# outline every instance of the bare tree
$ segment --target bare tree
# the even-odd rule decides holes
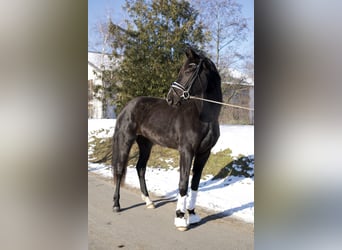
[[[92,42],[90,49],[105,54],[110,52],[109,30],[108,28],[111,18],[112,14],[112,10],[108,9],[106,11],[106,16],[98,19],[91,29],[91,36],[93,37]]]
[[[248,77],[252,79],[254,83],[254,58],[248,58],[250,59],[246,60],[244,67],[245,67],[245,72],[248,76]]]
[[[239,46],[240,42],[246,39],[246,35],[248,31],[247,23],[247,19],[242,16],[241,9],[242,6],[235,0],[213,0],[209,1],[205,0],[193,0],[194,4],[199,8],[201,20],[210,34],[211,40],[212,42],[211,47],[216,64],[220,69],[229,67],[242,59],[245,56],[239,52]]]

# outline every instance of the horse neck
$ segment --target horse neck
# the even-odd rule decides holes
[[[221,109],[221,105],[220,104],[216,104],[204,101],[201,101],[200,110],[200,119],[201,121],[210,122],[217,122],[220,114]],[[218,87],[204,93],[202,97],[206,99],[214,100],[215,101],[222,102],[222,94],[220,84]]]

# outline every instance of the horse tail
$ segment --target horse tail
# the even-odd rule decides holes
[[[133,117],[134,117],[133,113],[139,99],[137,98],[129,102],[121,112],[117,118],[115,129],[113,137],[113,145],[112,164],[114,175],[114,182],[124,185],[127,168],[129,154],[132,146],[137,137],[136,136],[136,126]]]
[[[122,155],[122,149],[120,149],[119,136],[119,131],[115,131],[113,138],[112,151],[112,165],[114,181],[115,184],[119,182],[120,186],[124,186],[125,182],[126,175],[127,169],[127,159],[122,159],[126,157]]]

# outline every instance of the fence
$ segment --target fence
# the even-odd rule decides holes
[[[241,106],[245,107],[254,108],[254,85],[230,84],[222,83],[223,102],[227,103]],[[223,106],[221,112],[219,120],[220,124],[254,124],[254,111],[252,111],[236,108]]]

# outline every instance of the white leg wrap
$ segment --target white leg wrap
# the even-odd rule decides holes
[[[187,205],[187,209],[192,210],[195,208],[196,201],[197,197],[198,191],[191,190],[190,194],[190,198],[188,203]]]
[[[187,203],[187,208],[188,210],[192,210],[195,209],[196,202],[198,191],[191,190],[190,194],[190,198],[188,204]],[[193,214],[189,213],[189,215],[187,219],[187,222],[189,225],[198,223],[202,220],[201,219],[197,214]]]
[[[188,226],[187,219],[186,221],[185,217],[181,218],[176,217],[174,223],[178,230],[183,231],[187,230]]]
[[[183,231],[187,230],[188,226],[188,225],[187,221],[185,217],[179,218],[181,217],[176,217],[174,223],[178,230]],[[178,198],[177,205],[176,209],[185,214],[186,208],[186,200],[187,196],[186,195],[182,197],[181,197],[179,193]]]
[[[141,194],[141,196],[142,200],[146,203],[146,207],[149,208],[155,208],[154,204],[150,199],[149,197],[144,195],[145,194]]]
[[[186,209],[186,200],[187,196],[186,195],[182,197],[181,197],[179,193],[178,198],[176,210],[180,210],[183,213],[185,213]]]

